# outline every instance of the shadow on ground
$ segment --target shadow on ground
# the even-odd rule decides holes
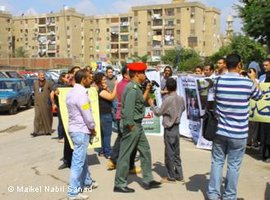
[[[95,165],[100,165],[100,162],[97,156],[97,154],[93,153],[95,154],[92,154],[88,155],[88,165],[92,166]]]
[[[265,198],[263,199],[268,200],[270,199],[270,183],[267,183],[266,185],[265,196],[264,194]]]
[[[186,188],[188,191],[197,192],[202,192],[206,200],[206,194],[208,182],[207,175],[210,173],[205,173],[207,174],[197,174],[192,176],[187,180],[186,181],[185,186],[186,184]]]
[[[157,173],[160,177],[167,177],[167,170],[164,164],[159,161],[157,162],[156,162],[152,165],[154,165],[154,168],[152,170]]]

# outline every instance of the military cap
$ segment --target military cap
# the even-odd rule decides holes
[[[129,70],[134,71],[145,71],[147,69],[147,65],[145,63],[139,62],[135,62],[133,63],[129,63],[127,66]]]

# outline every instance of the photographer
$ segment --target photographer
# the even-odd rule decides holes
[[[180,155],[179,140],[180,136],[179,131],[179,127],[181,116],[185,109],[185,103],[183,97],[176,94],[177,84],[175,79],[169,78],[166,82],[166,87],[168,91],[168,95],[162,104],[160,108],[154,106],[154,99],[150,98],[148,101],[152,111],[158,116],[163,116],[162,124],[164,127],[164,132],[165,154],[165,164],[167,169],[168,175],[167,181],[183,181],[183,176],[181,160]]]

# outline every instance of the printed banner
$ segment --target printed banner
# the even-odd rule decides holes
[[[180,122],[179,130],[180,134],[181,135],[188,138],[192,138],[192,137],[189,127],[189,121],[187,117],[187,109],[185,109],[185,110],[182,114]],[[181,76],[177,77],[177,94],[185,98],[186,94],[185,96],[185,89],[184,89],[181,77],[179,77]]]
[[[194,142],[197,143],[199,137],[200,131],[201,120],[200,118],[199,99],[197,93],[196,82],[196,78],[192,76],[180,76],[184,92],[184,96],[186,107],[186,116],[189,122],[188,128]]]
[[[202,135],[202,121],[201,116],[205,113],[205,109],[206,103],[208,96],[208,90],[211,85],[211,80],[208,78],[197,77],[189,75],[187,76],[180,76],[178,82],[182,85],[180,86],[181,90],[180,93],[184,97],[186,105],[186,120],[183,115],[181,121],[182,126],[179,128],[184,128],[180,130],[181,135],[191,135],[192,139],[196,144],[197,148],[208,149],[212,149],[212,142],[204,139]]]
[[[150,109],[150,107],[147,102],[146,104],[145,115],[143,121],[142,120],[142,125],[146,134],[157,135],[163,135],[163,128],[161,128],[162,117],[158,117],[154,115],[154,114]],[[160,73],[155,71],[150,71],[152,72],[146,72],[146,75],[149,80],[155,80],[160,86]],[[154,94],[156,102],[156,105],[160,107],[161,104],[161,100],[160,87],[154,87]]]
[[[96,131],[97,133],[93,140],[93,144],[91,146],[90,143],[88,148],[97,148],[101,147],[101,140],[100,123],[99,110],[98,95],[96,89],[97,88],[92,87],[94,88],[89,88],[88,91],[89,97],[91,101],[91,105],[94,119],[96,126]],[[59,88],[59,103],[60,111],[63,123],[64,128],[67,135],[68,140],[71,147],[73,150],[73,143],[70,137],[68,130],[68,112],[66,104],[66,99],[67,93],[72,89],[70,88]]]
[[[252,121],[257,122],[261,122],[270,123],[270,83],[261,83],[260,86],[261,90],[262,90],[264,95],[262,99],[258,101],[250,100],[250,113],[249,111],[250,116],[249,120]]]
[[[212,99],[213,97],[214,92],[213,87],[213,80],[207,77],[202,77],[204,78],[197,78],[196,80],[197,86],[196,84],[197,90],[197,96],[199,96],[198,100],[199,102],[200,112],[200,116],[203,116],[205,113],[205,108],[208,100]],[[212,149],[212,142],[205,139],[202,134],[202,127],[203,121],[201,118],[200,131],[199,137],[197,143],[197,147],[203,149]]]

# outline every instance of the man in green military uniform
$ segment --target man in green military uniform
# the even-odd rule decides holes
[[[127,187],[127,179],[129,172],[129,168],[130,158],[131,154],[135,148],[140,152],[141,158],[141,166],[143,173],[143,187],[146,189],[156,188],[160,186],[161,183],[154,180],[153,181],[153,177],[151,167],[151,153],[149,144],[147,139],[144,133],[141,123],[145,113],[144,103],[147,98],[149,92],[152,84],[148,84],[143,95],[141,84],[146,80],[145,71],[147,67],[144,63],[128,63],[129,74],[131,78],[131,82],[127,85],[124,92],[122,96],[121,125],[123,129],[123,133],[117,165],[115,180],[114,192],[119,192],[126,193],[135,192],[135,190],[131,188]]]

